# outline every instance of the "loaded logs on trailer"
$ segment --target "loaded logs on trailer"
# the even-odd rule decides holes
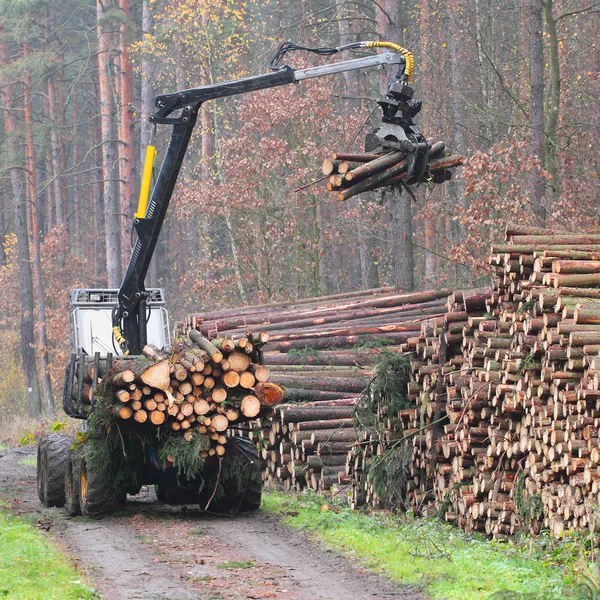
[[[282,387],[270,381],[269,370],[259,363],[258,349],[268,338],[268,334],[258,334],[256,338],[239,337],[235,340],[228,338],[208,339],[191,329],[189,339],[177,338],[171,350],[162,351],[151,345],[144,347],[144,357],[118,357],[108,373],[100,373],[102,379],[92,393],[91,364],[84,385],[91,405],[92,394],[113,404],[112,410],[115,417],[139,427],[166,427],[182,435],[189,442],[196,436],[204,436],[206,440],[203,458],[214,455],[223,456],[226,451],[227,434],[241,423],[252,421],[271,412],[271,407],[282,401],[284,394]]]
[[[324,160],[322,166],[322,172],[325,177],[329,177],[325,185],[327,190],[336,193],[336,198],[341,201],[347,200],[359,194],[384,187],[403,184],[405,175],[408,169],[407,157],[401,152],[390,151],[382,154],[368,153],[336,153],[330,158]],[[422,178],[422,182],[443,183],[451,178],[451,170],[465,163],[463,157],[445,152],[445,143],[435,141],[430,150],[428,167]]]

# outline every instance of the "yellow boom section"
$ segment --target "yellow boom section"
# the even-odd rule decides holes
[[[146,149],[142,179],[138,205],[134,218],[141,219],[145,218],[147,210],[148,202],[150,191],[153,168],[156,154],[156,147],[150,144]]]

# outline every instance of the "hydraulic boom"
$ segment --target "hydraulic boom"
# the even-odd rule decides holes
[[[173,125],[171,137],[157,178],[150,196],[150,184],[155,152],[153,144],[149,147],[146,157],[139,205],[133,222],[137,237],[123,281],[118,294],[118,305],[113,312],[113,335],[125,354],[140,354],[146,343],[147,297],[144,282],[200,108],[206,101],[299,82],[303,80],[382,65],[398,65],[398,70],[385,98],[379,101],[383,111],[383,125],[368,142],[372,148],[378,145],[400,149],[407,154],[408,171],[406,179],[409,184],[419,181],[427,164],[430,145],[412,123],[412,118],[420,109],[420,101],[412,100],[413,91],[411,84],[414,62],[411,52],[397,45],[385,42],[362,42],[338,48],[309,49],[287,43],[282,45],[271,65],[275,72],[160,95],[155,98],[156,111],[148,120],[157,125]],[[385,47],[396,51],[373,55],[332,64],[296,70],[289,66],[278,67],[279,60],[290,50],[307,50],[321,54],[333,54],[348,48],[364,48]]]

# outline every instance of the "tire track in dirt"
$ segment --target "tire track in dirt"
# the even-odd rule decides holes
[[[231,518],[208,515],[190,507],[172,507],[156,502],[153,491],[147,490],[127,503],[127,509],[115,515],[94,521],[81,517],[69,518],[59,509],[43,509],[37,498],[34,467],[22,464],[23,459],[36,456],[35,447],[0,451],[0,495],[16,513],[38,515],[43,525],[48,526],[55,540],[67,550],[98,591],[108,600],[351,600],[418,600],[424,598],[416,589],[409,586],[399,586],[354,566],[347,560],[328,551],[281,524],[277,517],[260,511]]]

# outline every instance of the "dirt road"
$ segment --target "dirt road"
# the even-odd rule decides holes
[[[114,516],[94,521],[82,517],[68,518],[62,510],[43,509],[37,498],[35,484],[35,467],[22,461],[35,458],[36,448],[0,450],[0,496],[7,501],[13,512],[32,514],[75,559],[79,567],[106,600],[231,600],[254,599],[316,600],[418,600],[424,597],[414,588],[397,586],[352,565],[345,559],[330,552],[282,525],[276,517],[261,511],[231,518],[206,515],[190,507],[173,507],[159,504],[149,489],[128,502],[127,509]]]

